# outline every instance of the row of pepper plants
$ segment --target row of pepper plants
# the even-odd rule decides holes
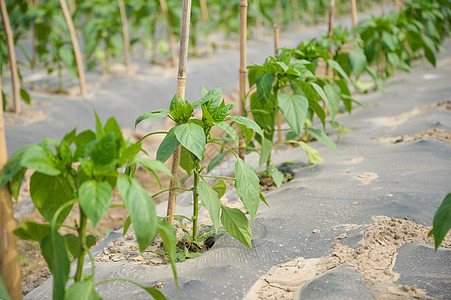
[[[69,2],[69,8],[73,21],[81,36],[84,60],[88,71],[100,66],[104,71],[109,72],[109,67],[112,62],[121,60],[131,54],[124,53],[127,47],[135,48],[135,53],[143,55],[151,51],[153,61],[157,57],[166,56],[170,52],[173,64],[175,64],[176,49],[175,40],[180,34],[181,6],[178,0],[125,0],[111,1],[97,0],[93,1],[75,0]],[[26,61],[19,61],[20,68],[29,68],[33,71],[37,68],[44,68],[50,74],[56,71],[58,83],[58,91],[63,91],[63,69],[75,78],[79,77],[66,23],[57,0],[44,1],[6,0],[6,7],[11,20],[14,42],[24,54]],[[211,33],[220,31],[229,36],[238,31],[240,0],[228,2],[199,0],[192,3],[191,53],[195,55],[199,52],[196,47],[201,39],[205,39],[208,54],[217,46],[208,38]],[[328,1],[296,0],[270,1],[262,0],[249,3],[248,24],[253,27],[271,26],[276,21],[285,26],[296,24],[310,16],[315,16],[309,22],[316,22],[328,13]],[[0,33],[0,67],[6,66],[9,60],[4,29]],[[349,0],[339,0],[336,5],[343,8],[339,12],[348,12]],[[21,97],[27,104],[32,100],[26,89],[21,88]],[[23,43],[24,39],[32,39],[32,50],[26,48]],[[365,8],[375,1],[366,0],[361,3],[361,7]],[[3,108],[6,106],[7,95],[3,93]],[[125,15],[121,16],[120,10],[121,2],[124,8]],[[132,36],[125,41],[124,30]],[[124,17],[127,22],[128,28],[123,27]],[[290,9],[296,6],[296,10]]]
[[[247,247],[252,248],[252,232],[248,218],[240,209],[228,207],[220,201],[227,189],[226,181],[231,181],[251,220],[254,221],[261,201],[267,205],[264,195],[260,191],[258,174],[235,153],[240,143],[237,130],[241,132],[247,143],[246,151],[257,151],[260,156],[260,166],[265,165],[264,175],[272,177],[279,187],[287,178],[271,161],[271,151],[275,145],[276,119],[280,110],[290,129],[281,143],[297,144],[305,150],[311,163],[319,163],[321,158],[317,150],[305,142],[315,139],[336,151],[336,145],[326,134],[327,124],[344,131],[343,127],[335,119],[341,108],[350,113],[354,103],[360,104],[351,96],[351,89],[366,91],[375,88],[382,89],[382,82],[397,69],[408,70],[413,59],[422,56],[435,65],[435,52],[450,30],[451,8],[446,2],[416,0],[406,4],[405,11],[366,20],[350,32],[342,28],[335,28],[332,38],[326,36],[301,43],[294,49],[282,49],[279,55],[270,57],[261,65],[249,66],[249,87],[247,113],[253,117],[229,115],[233,105],[223,102],[220,89],[202,90],[200,99],[191,103],[184,99],[173,98],[169,108],[145,113],[137,118],[135,125],[151,118],[170,118],[176,124],[167,132],[151,132],[142,139],[158,134],[166,134],[157,151],[155,161],[142,156],[141,140],[136,143],[125,140],[115,119],[111,118],[103,126],[96,114],[95,131],[89,130],[78,133],[74,130],[65,135],[61,141],[50,139],[20,149],[12,155],[3,169],[0,186],[8,183],[13,196],[16,200],[27,168],[35,171],[30,180],[30,191],[33,203],[48,223],[22,222],[15,232],[18,237],[40,243],[42,253],[53,275],[53,298],[60,299],[100,298],[94,287],[105,282],[94,282],[95,264],[89,249],[95,243],[95,237],[86,234],[88,220],[94,227],[110,206],[113,191],[116,187],[129,214],[124,230],[124,234],[132,223],[140,251],[144,251],[153,241],[157,234],[161,236],[176,279],[177,241],[174,227],[165,220],[169,217],[174,217],[183,224],[185,219],[193,224],[193,231],[187,233],[183,250],[185,257],[192,257],[208,234],[199,234],[199,209],[203,205],[210,214],[213,225],[209,234],[214,234],[223,229]],[[148,169],[158,179],[157,170],[177,181],[164,164],[162,164],[181,146],[181,168],[194,179],[192,188],[173,187],[193,193],[193,216],[175,216],[157,217],[153,199],[133,177],[138,166]],[[235,158],[234,177],[225,176],[217,177],[208,174],[229,152]],[[445,203],[442,215],[432,233],[439,245],[449,228],[449,204]],[[215,145],[221,149],[220,155],[207,166],[204,153],[207,145]],[[125,279],[110,279],[130,282],[144,289],[156,299],[164,299],[164,295],[156,288],[143,286]],[[64,223],[67,215],[78,206],[80,219],[73,225]],[[83,274],[85,254],[92,262],[91,274]],[[214,126],[226,132],[226,137],[216,137],[212,134]],[[78,259],[75,274],[70,276],[70,259]],[[62,235],[59,230],[62,226],[74,232]],[[371,86],[364,83],[364,76],[374,79]],[[200,119],[194,116],[195,108],[203,112]],[[69,279],[75,280],[68,288]],[[315,116],[319,119],[319,128]]]

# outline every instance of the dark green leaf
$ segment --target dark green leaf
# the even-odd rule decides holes
[[[257,89],[257,97],[260,99],[267,99],[269,98],[276,81],[275,77],[274,76],[271,72],[267,72],[262,75],[256,79]]]
[[[211,186],[213,190],[215,190],[218,194],[220,200],[224,195],[226,191],[227,187],[224,181],[222,180],[218,180]]]
[[[351,81],[347,74],[346,73],[340,65],[340,64],[333,60],[327,60],[327,62],[334,70],[338,72],[340,76],[344,78],[346,81],[350,83]]]
[[[80,238],[76,236],[73,234],[65,234],[64,237],[66,244],[66,246],[68,250],[72,256],[74,260],[79,258],[80,248]],[[88,249],[94,245],[95,245],[96,241],[97,241],[95,236],[93,235],[88,235],[86,238],[86,246]]]
[[[187,124],[182,124],[175,127],[174,133],[180,143],[181,144],[195,155],[200,159],[202,159],[203,153],[205,149],[206,139],[204,131],[202,127],[196,124],[192,123],[185,123]]]
[[[248,165],[239,157],[236,162],[234,167],[236,180],[235,183],[235,187],[238,194],[246,209],[249,213],[253,222],[257,212],[259,204],[259,195],[260,193],[259,180],[254,170]]]
[[[18,201],[19,191],[20,193],[20,188],[26,172],[26,168],[22,168],[21,170],[14,175],[11,181],[10,188],[11,193],[12,197]]]
[[[305,123],[308,107],[308,102],[307,98],[301,95],[280,94],[278,97],[279,106],[282,112],[285,119],[289,125],[292,130],[298,135],[300,135]]]
[[[231,235],[250,249],[252,247],[251,240],[252,236],[252,232],[248,220],[243,212],[236,208],[229,208],[223,205],[222,208],[221,218],[221,222],[226,230]]]
[[[219,200],[220,199],[218,193],[204,181],[200,181],[197,186],[197,189],[202,202],[209,213],[215,229],[216,234],[220,226],[220,212],[221,204]]]
[[[150,196],[141,186],[136,180],[126,175],[120,175],[118,179],[118,186],[119,192],[128,209],[132,223],[134,228],[140,251],[144,251],[152,242],[156,236],[157,218],[153,200]]]
[[[175,150],[180,144],[176,137],[174,133],[176,127],[172,127],[174,128],[171,128],[166,136],[161,143],[157,151],[156,158],[158,160],[162,162],[166,162],[173,153]]]
[[[43,224],[30,221],[24,221],[20,223],[19,228],[18,228],[13,231],[16,236],[24,240],[29,240],[41,242],[49,233],[50,231],[50,225],[48,224]]]
[[[28,104],[31,104],[31,98],[29,94],[25,89],[21,88],[20,90],[20,94],[23,101]]]
[[[51,221],[55,213],[59,208],[61,206],[67,202],[75,198],[75,187],[73,178],[70,176],[66,176],[61,175],[57,176],[50,176],[36,172],[31,176],[30,183],[30,192],[33,203],[40,213],[47,221]],[[62,224],[71,210],[72,207],[68,207],[62,211],[58,217],[57,224]]]
[[[115,133],[112,131],[110,131],[95,144],[91,152],[91,156],[92,160],[95,164],[102,165],[106,165],[112,162],[116,156],[116,152]]]
[[[240,130],[241,131],[246,142],[249,143],[252,139],[254,135],[254,131],[245,126],[241,124],[237,123],[237,125]]]
[[[111,186],[108,182],[104,181],[89,180],[84,182],[79,189],[79,203],[81,208],[91,222],[94,227],[95,227],[100,218],[101,218],[108,208],[112,197],[112,192],[113,190]]]
[[[447,233],[451,227],[451,193],[449,193],[444,199],[439,207],[436,212],[433,219],[433,229],[429,232],[428,237],[432,235],[434,236],[435,248],[437,250]]]

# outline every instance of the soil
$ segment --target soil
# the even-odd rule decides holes
[[[406,143],[424,139],[435,139],[447,143],[451,143],[451,131],[446,131],[440,128],[430,128],[432,129],[427,129],[415,134],[412,134],[395,137],[384,138],[376,137],[372,140],[380,141],[384,143],[389,144]]]
[[[248,294],[245,299],[293,299],[294,293],[306,283],[329,270],[346,263],[350,267],[360,273],[367,288],[374,293],[376,299],[403,299],[407,298],[424,299],[433,299],[426,295],[426,291],[413,286],[400,285],[395,283],[400,275],[392,271],[396,261],[397,249],[406,243],[424,243],[433,244],[433,239],[426,237],[431,228],[423,226],[411,221],[391,218],[384,216],[376,216],[372,218],[375,224],[360,225],[352,224],[346,224],[340,225],[347,231],[362,227],[363,237],[360,242],[361,246],[354,249],[339,242],[347,238],[347,234],[343,233],[335,239],[332,253],[325,257],[306,259],[301,257],[279,266],[274,267],[259,279]],[[451,235],[449,232],[441,245],[442,247],[451,248]]]

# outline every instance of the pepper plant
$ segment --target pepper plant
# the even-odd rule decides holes
[[[233,122],[237,124],[245,135],[253,135],[254,131],[263,136],[261,129],[253,120],[240,116],[230,116],[229,112],[233,108],[233,104],[226,105],[223,99],[221,102],[221,89],[215,89],[208,91],[203,88],[201,99],[192,103],[185,100],[179,100],[176,96],[172,99],[169,110],[159,110],[144,114],[137,118],[135,125],[146,119],[157,117],[168,117],[177,124],[168,131],[163,134],[167,134],[157,150],[156,159],[165,162],[170,157],[177,147],[181,146],[181,158],[180,165],[188,175],[193,176],[194,185],[189,189],[175,188],[192,192],[194,203],[192,217],[181,217],[193,222],[193,228],[189,243],[190,250],[197,250],[198,230],[198,219],[199,209],[203,205],[210,214],[215,234],[222,224],[226,231],[243,244],[250,248],[252,233],[247,217],[241,210],[222,204],[220,200],[226,191],[226,185],[223,179],[233,181],[238,195],[251,218],[254,222],[260,200],[266,203],[264,196],[260,193],[259,180],[254,170],[241,159],[225,141],[231,140],[238,148],[239,142],[237,133],[227,122]],[[234,167],[235,177],[213,177],[205,174],[204,153],[207,144],[214,144],[224,149],[235,156],[236,162]],[[218,127],[226,132],[231,139],[215,138],[212,134],[213,127]],[[202,119],[194,119],[194,110],[200,106],[202,113]],[[217,179],[211,186],[209,179]],[[155,132],[147,135],[159,134],[163,132]]]
[[[264,175],[273,178],[278,187],[284,182],[284,176],[271,161],[271,153],[274,143],[275,124],[279,109],[292,131],[287,136],[287,140],[282,142],[299,144],[306,152],[311,162],[316,163],[322,161],[318,152],[303,142],[295,141],[294,138],[300,136],[303,130],[330,148],[336,151],[336,147],[332,140],[322,130],[312,128],[312,120],[314,113],[318,116],[325,130],[326,113],[319,103],[320,99],[324,101],[332,112],[336,112],[335,103],[330,102],[325,89],[316,83],[317,77],[313,74],[314,68],[314,63],[304,60],[292,60],[294,51],[290,49],[284,49],[278,57],[270,57],[261,65],[248,66],[249,72],[248,76],[250,89],[250,111],[256,123],[262,128],[264,136],[256,136],[257,142],[261,145],[260,154],[260,166],[266,163],[266,171]]]
[[[428,233],[428,237],[434,235],[435,249],[436,251],[445,237],[448,232],[451,228],[451,193],[449,193],[444,199],[439,207],[436,212],[433,219],[433,226],[432,230]]]
[[[161,163],[137,156],[141,149],[141,143],[133,143],[123,138],[120,128],[114,118],[110,118],[103,127],[96,114],[96,132],[87,130],[77,134],[76,129],[66,134],[60,142],[52,139],[45,139],[41,143],[23,147],[14,153],[3,168],[0,186],[10,183],[11,194],[17,199],[22,181],[27,169],[35,170],[30,180],[30,192],[33,203],[41,215],[49,223],[40,223],[29,221],[22,222],[15,233],[20,238],[40,243],[41,251],[53,276],[53,299],[79,299],[83,298],[100,299],[94,288],[103,282],[94,283],[94,261],[89,249],[96,241],[95,237],[87,234],[88,220],[94,228],[99,220],[110,206],[113,190],[117,187],[123,201],[123,206],[127,208],[133,225],[140,251],[144,251],[153,241],[158,232],[161,236],[172,264],[175,278],[176,274],[174,262],[176,241],[175,230],[169,223],[160,220],[156,215],[153,200],[144,189],[132,176],[137,163],[155,173],[156,169],[170,175],[170,171]],[[112,279],[105,282],[117,280],[127,281],[140,287],[156,298],[164,298],[160,291],[152,287],[145,287],[125,279]],[[64,222],[68,216],[78,206],[80,215],[73,225]],[[89,255],[92,265],[92,274],[83,274],[85,254]],[[70,257],[78,260],[74,276],[70,276]],[[63,227],[74,232],[63,235],[59,231]],[[74,283],[66,289],[69,279],[74,279]],[[127,165],[125,174],[119,171]]]

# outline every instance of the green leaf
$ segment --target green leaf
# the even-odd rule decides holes
[[[94,227],[95,227],[100,218],[101,218],[108,208],[112,197],[112,192],[113,190],[111,186],[108,182],[104,181],[89,180],[84,182],[79,189],[79,203],[81,208],[91,222]]]
[[[270,160],[270,158],[272,150],[273,145],[272,141],[264,137],[262,140],[262,148],[259,160],[259,167],[261,167]]]
[[[157,228],[157,218],[153,200],[150,196],[141,186],[138,182],[129,176],[125,175],[120,175],[118,179],[118,186],[119,192],[126,205],[129,212],[132,223],[134,227],[136,236],[140,251],[144,251],[152,242],[156,236]]]
[[[13,232],[16,236],[24,240],[28,240],[41,242],[49,233],[50,231],[50,225],[48,224],[43,224],[30,221],[24,221],[20,223],[19,228],[15,229]]]
[[[305,129],[315,138],[320,142],[322,143],[331,149],[337,152],[339,152],[338,151],[335,144],[323,131],[316,129],[310,128]]]
[[[98,295],[94,289],[93,279],[89,279],[81,282],[76,282],[71,285],[66,292],[64,300],[101,300],[102,298]]]
[[[262,202],[268,207],[270,207],[263,194],[260,192],[260,196],[259,197]]]
[[[220,153],[211,160],[207,168],[207,173],[208,173],[221,163],[224,158],[227,157],[228,154],[231,154],[227,151],[225,151]]]
[[[58,54],[59,56],[66,66],[70,66],[73,65],[74,61],[74,54],[72,50],[68,48],[62,47],[58,49]]]
[[[328,101],[327,100],[326,104],[329,109],[329,110],[332,120],[334,120],[339,108],[339,104],[341,97],[341,91],[339,87],[334,84],[328,83],[326,83],[323,87],[325,93],[326,93]]]
[[[238,194],[246,209],[249,213],[253,222],[257,212],[259,204],[259,197],[260,191],[259,184],[259,180],[254,170],[248,165],[239,157],[236,162],[234,167],[236,180],[235,181],[235,187]]]
[[[326,95],[323,89],[317,84],[313,82],[309,83],[315,90],[320,96],[326,104],[330,101],[328,100]]]
[[[205,149],[206,139],[204,131],[202,127],[196,124],[192,123],[185,123],[187,124],[182,124],[175,127],[174,133],[180,143],[181,144],[195,155],[197,158],[202,159],[203,153]]]
[[[56,211],[65,203],[75,198],[75,186],[73,178],[70,176],[65,176],[61,175],[57,176],[50,176],[36,172],[31,176],[30,183],[30,192],[33,203],[40,213],[47,221],[51,221]],[[63,210],[58,217],[57,224],[62,224],[73,207],[71,206]]]
[[[276,167],[271,164],[271,165],[268,166],[268,171],[277,187],[280,187],[285,181],[286,183],[286,179],[283,173],[276,168]]]
[[[95,144],[91,152],[91,157],[94,163],[100,165],[106,165],[112,162],[116,156],[116,152],[115,133],[112,131],[110,131]]]
[[[246,142],[249,143],[252,139],[254,135],[254,131],[245,126],[241,124],[237,123],[237,125],[240,130],[241,131]]]
[[[219,199],[221,199],[224,195],[226,191],[227,187],[224,181],[222,180],[218,180],[210,187],[218,193]]]
[[[166,162],[173,153],[175,150],[180,144],[180,143],[177,139],[174,133],[176,127],[172,127],[174,128],[171,128],[166,136],[161,143],[157,151],[156,158],[158,160],[162,162]]]
[[[268,99],[276,82],[276,80],[274,76],[271,72],[267,72],[262,75],[256,79],[257,91],[257,97],[262,100],[264,99]]]
[[[222,96],[222,90],[221,88],[213,89],[207,92],[203,87],[202,94],[202,98],[199,100],[192,103],[193,108],[196,108],[201,105],[208,102],[217,103],[217,105],[213,105],[213,107],[209,107],[210,111],[214,111],[219,105],[220,100]]]
[[[238,136],[236,132],[232,127],[227,124],[223,122],[219,122],[221,123],[214,123],[214,125],[224,130],[232,138],[236,145],[237,146],[239,146],[239,140]]]
[[[4,166],[2,170],[2,174],[0,182],[0,188],[14,177],[17,173],[23,169],[23,166],[21,165],[21,161],[25,152],[29,151],[27,150],[37,147],[41,147],[37,145],[30,145],[21,148],[17,150],[17,151],[13,153]]]
[[[80,239],[79,237],[74,235],[75,234],[65,234],[64,237],[66,244],[66,246],[69,252],[72,256],[74,260],[79,258],[80,248]],[[96,244],[96,237],[93,235],[88,235],[86,238],[86,246],[88,249],[94,245]]]
[[[182,145],[181,149],[180,160],[180,167],[181,167],[186,171],[188,175],[191,175],[192,171],[195,167],[194,158],[192,153],[184,147]]]
[[[279,106],[285,119],[289,125],[292,130],[298,135],[300,135],[305,123],[308,107],[308,102],[307,98],[301,95],[280,94],[278,97]]]
[[[29,94],[25,89],[21,88],[20,89],[20,94],[23,101],[28,104],[31,104],[31,98]]]
[[[125,236],[125,234],[126,234],[128,230],[131,225],[131,221],[130,216],[128,216],[124,224],[123,231],[122,235]]]
[[[135,129],[137,125],[144,120],[151,118],[162,117],[167,117],[167,113],[163,113],[168,111],[165,110],[157,110],[159,111],[155,111],[148,113],[143,114],[138,117],[135,121]]]
[[[143,289],[156,300],[165,300],[167,299],[161,291],[160,292],[157,288],[151,287],[149,287],[139,286]]]
[[[222,204],[221,222],[228,233],[231,235],[250,249],[252,248],[251,240],[252,236],[252,232],[248,220],[243,212],[236,208],[229,208],[223,205]]]
[[[323,160],[320,155],[318,151],[310,146],[303,142],[298,142],[298,143],[303,149],[306,153],[308,157],[310,162],[313,164],[317,164],[322,162]]]
[[[240,116],[230,116],[230,119],[236,123],[246,126],[248,128],[253,130],[263,137],[263,133],[259,125],[252,120],[248,118]]]
[[[219,200],[220,199],[218,193],[204,181],[198,182],[197,189],[199,194],[202,202],[207,210],[210,214],[211,219],[215,228],[215,232],[216,234],[220,226],[220,212],[221,204]]]
[[[433,229],[429,232],[428,237],[432,235],[434,236],[435,248],[436,252],[447,233],[451,227],[451,193],[449,193],[444,199],[439,207],[436,212],[433,219]]]
[[[70,266],[70,262],[65,244],[64,238],[55,230],[51,230],[49,235],[44,238],[41,243],[41,251],[43,256],[46,261],[49,268],[53,276],[53,299],[64,299],[66,285],[69,278]]]
[[[22,168],[21,170],[14,175],[11,181],[10,188],[11,193],[12,197],[18,201],[18,197],[20,192],[20,188],[22,184],[27,168]]]
[[[333,60],[329,59],[328,61],[327,59],[327,63],[340,74],[340,76],[344,78],[346,81],[350,83],[351,81],[347,74],[346,73],[340,65],[339,63]]]
[[[34,146],[28,148],[23,154],[22,158],[19,164],[24,167],[36,170],[37,172],[51,176],[55,176],[60,174],[61,172],[56,165],[54,161],[50,157],[49,151],[44,150],[45,146],[32,145]]]
[[[368,64],[363,49],[359,48],[355,48],[350,52],[348,57],[351,68],[356,78],[358,78],[363,72]]]
[[[166,249],[166,252],[170,260],[176,285],[178,291],[178,283],[177,272],[175,264],[176,253],[177,243],[176,229],[168,222],[164,221],[159,221],[161,222],[157,222],[157,230],[163,242]]]
[[[12,300],[12,299],[9,295],[8,291],[3,281],[1,274],[0,275],[0,299],[8,300]]]
[[[157,180],[159,181],[158,175],[157,175],[156,171],[160,171],[164,173],[174,180],[173,174],[172,173],[167,166],[162,163],[161,161],[157,160],[152,160],[137,156],[134,158],[134,162],[138,163],[152,173],[153,173]]]

